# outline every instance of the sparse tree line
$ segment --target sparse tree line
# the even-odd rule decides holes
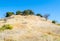
[[[35,14],[32,10],[26,10],[22,11],[16,11],[16,14],[13,12],[6,12],[6,16],[4,17],[10,17],[11,15],[25,15],[23,16],[28,15],[34,15],[46,18],[46,21],[48,19],[49,15],[50,14],[45,14],[44,16],[38,13],[39,14]]]
[[[28,15],[34,15],[42,17],[44,17],[46,20],[47,21],[49,16],[51,16],[49,14],[45,14],[44,16],[38,13],[39,14],[35,14],[32,10],[26,10],[22,11],[16,11],[16,13],[12,12],[6,12],[6,16],[4,17],[10,17],[12,15],[25,15],[23,16]],[[55,24],[57,22],[54,20],[51,22]]]
[[[23,11],[16,11],[16,14],[13,12],[8,12],[6,13],[6,17],[8,17],[12,15],[30,15],[34,15],[34,12],[31,10],[25,10]]]

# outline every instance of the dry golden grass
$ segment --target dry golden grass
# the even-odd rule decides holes
[[[29,15],[29,16],[14,15],[10,17],[14,17],[10,19],[7,19],[7,21],[4,23],[3,24],[9,24],[13,26],[13,29],[12,30],[5,30],[6,31],[0,32],[0,41],[60,41],[60,26],[57,25],[56,24],[52,24],[51,21],[49,20],[46,21],[44,18],[38,17],[39,16]],[[2,23],[1,23],[2,24]]]

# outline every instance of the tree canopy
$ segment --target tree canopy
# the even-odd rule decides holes
[[[16,14],[13,13],[15,12],[6,12],[6,16],[4,17],[10,17],[12,15],[35,15],[35,13],[31,10],[27,9],[29,10],[19,11],[21,10],[16,11]],[[49,14],[45,14],[44,16],[39,13],[37,13],[36,16],[44,17],[46,20],[47,21],[49,16],[51,16]],[[57,22],[54,20],[51,22],[55,24]]]
[[[51,22],[55,24],[57,22],[54,20]]]
[[[20,11],[16,11],[16,15],[21,15],[23,13]]]
[[[37,16],[44,17],[42,15],[38,13],[38,14],[35,15]]]
[[[11,17],[9,16],[14,15],[14,12],[7,12],[6,15],[6,17]]]
[[[23,13],[23,15],[34,15],[34,12],[31,10],[24,10]]]

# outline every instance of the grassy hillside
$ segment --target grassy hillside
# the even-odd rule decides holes
[[[60,41],[60,26],[59,26],[55,24],[54,24],[49,20],[46,21],[45,18],[39,16],[31,15],[26,16],[18,15],[13,15],[7,18],[4,18],[4,19],[0,21],[1,25],[0,23],[0,27],[3,27],[4,29],[4,31],[1,32],[0,30],[0,41]],[[13,27],[12,28],[12,29],[9,28]],[[5,25],[8,24],[10,25]],[[5,30],[5,29],[6,29],[7,30]]]

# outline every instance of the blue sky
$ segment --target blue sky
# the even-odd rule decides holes
[[[49,20],[50,19],[51,20],[55,20],[59,22],[60,22],[60,0],[0,0],[0,18],[3,18],[4,17],[6,12],[10,11],[15,12],[18,10],[21,10],[22,11],[26,9],[30,9],[34,11],[36,15],[36,13],[41,13],[42,15],[46,14],[50,14]]]

